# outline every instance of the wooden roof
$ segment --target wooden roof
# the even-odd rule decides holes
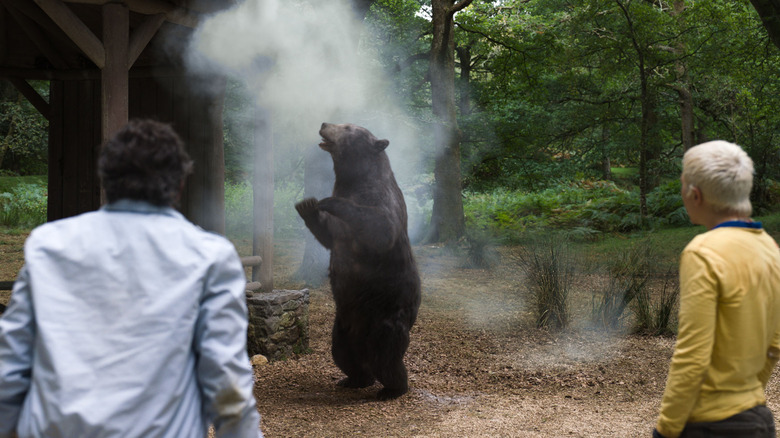
[[[114,0],[0,0],[0,77],[12,77],[30,79],[62,79],[88,77],[99,74],[99,70],[104,68],[107,48],[103,44],[103,5],[120,3],[130,11],[130,35],[128,59],[129,67],[140,68],[178,65],[178,57],[192,30],[205,15],[234,6],[239,0],[126,0],[118,2]]]

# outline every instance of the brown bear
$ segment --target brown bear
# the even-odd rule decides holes
[[[337,124],[323,123],[319,133],[323,140],[319,146],[331,155],[335,173],[335,182],[332,196],[319,200],[308,198],[295,205],[296,209],[315,238],[330,250],[329,274],[336,310],[332,336],[332,355],[335,363],[347,376],[337,384],[342,387],[357,388],[369,387],[377,380],[384,386],[377,395],[380,400],[395,398],[408,391],[408,378],[403,359],[409,344],[409,332],[416,319],[421,299],[420,279],[407,232],[407,211],[403,195],[395,179],[385,149],[389,140],[379,140],[365,128],[351,124]]]

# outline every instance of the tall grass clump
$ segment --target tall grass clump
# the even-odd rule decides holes
[[[618,329],[622,324],[625,317],[625,311],[635,300],[639,296],[644,293],[649,281],[652,270],[655,264],[655,259],[652,245],[647,240],[643,240],[639,244],[633,245],[627,249],[622,251],[611,261],[606,263],[609,276],[608,286],[601,293],[595,292],[593,299],[593,319],[595,324],[601,327],[609,329]]]
[[[500,255],[496,249],[494,239],[488,232],[481,230],[470,230],[466,232],[465,242],[467,246],[466,259],[463,267],[469,269],[493,269],[500,261]]]
[[[663,277],[664,282],[660,294],[654,298],[650,288],[643,289],[636,297],[633,307],[636,317],[633,328],[636,333],[651,335],[670,335],[674,334],[673,322],[674,314],[679,298],[680,292],[678,275],[676,271],[670,268]]]
[[[535,239],[520,252],[519,259],[520,266],[528,278],[528,287],[532,297],[536,313],[536,327],[541,328],[546,328],[558,330],[568,327],[569,321],[568,296],[573,277],[575,265],[571,251],[565,240],[556,236]]]
[[[48,195],[46,186],[37,184],[21,183],[12,188],[10,192],[0,193],[0,224],[9,227],[15,227],[32,228],[46,222],[47,218],[47,207]]]

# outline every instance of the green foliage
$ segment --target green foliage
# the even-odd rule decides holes
[[[14,176],[4,176],[0,175],[0,193],[4,193],[11,192],[16,185],[25,184],[29,184],[45,186],[47,185],[47,177],[43,175]]]
[[[16,98],[11,100],[0,100],[0,168],[17,175],[38,175],[47,173],[48,149],[48,122],[20,93],[16,93]],[[31,84],[41,96],[48,97],[48,81],[32,81]]]
[[[235,183],[225,182],[225,206],[226,234],[230,236],[246,236],[252,234],[253,214],[253,197],[251,184],[244,182]]]
[[[42,185],[25,183],[19,183],[8,192],[0,193],[0,223],[4,226],[11,227],[32,228],[46,222],[47,216],[47,207],[48,195],[46,186]]]
[[[472,227],[488,231],[504,241],[516,241],[529,232],[547,229],[565,230],[570,236],[578,239],[591,240],[604,232],[631,232],[665,226],[687,226],[689,222],[679,194],[680,188],[679,180],[673,180],[660,186],[649,193],[647,199],[649,215],[643,218],[639,211],[639,192],[635,189],[629,190],[621,188],[609,181],[584,181],[562,184],[537,192],[512,191],[500,188],[487,192],[465,192],[464,210],[468,224]]]
[[[243,237],[253,235],[253,193],[251,184],[247,182],[240,182],[236,183],[226,182],[225,186],[226,234],[230,236]],[[292,237],[300,234],[302,224],[293,205],[298,201],[301,194],[301,190],[292,185],[276,184],[274,192],[274,234],[279,237]]]
[[[569,321],[568,296],[572,281],[575,268],[574,259],[566,241],[557,236],[551,235],[547,237],[534,240],[525,246],[519,257],[520,268],[524,271],[528,279],[528,287],[532,296],[536,313],[536,327],[559,330],[568,327]]]

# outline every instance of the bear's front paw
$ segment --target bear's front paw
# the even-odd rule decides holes
[[[327,197],[319,201],[317,206],[319,210],[327,212],[334,215],[338,215],[338,213],[342,208],[344,204],[344,200],[336,197]]]
[[[311,216],[318,211],[318,202],[316,198],[307,198],[295,204],[295,208],[299,215],[304,218]]]

